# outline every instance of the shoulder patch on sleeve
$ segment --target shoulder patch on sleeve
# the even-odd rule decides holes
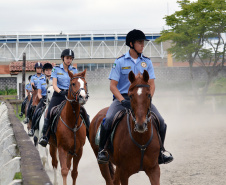
[[[150,61],[150,58],[143,55],[142,54],[143,57],[149,59]]]
[[[125,54],[117,58],[118,59],[123,58],[121,57],[125,56]]]

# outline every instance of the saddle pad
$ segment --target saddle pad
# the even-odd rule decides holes
[[[106,144],[107,142],[110,148],[111,147],[110,145],[112,144],[109,144],[113,142],[113,140],[116,128],[118,124],[122,119],[124,116],[126,112],[126,110],[120,110],[122,111],[118,111],[115,115],[114,117],[112,126],[111,131],[110,137],[107,139],[111,141],[109,143],[107,140]],[[100,124],[97,130],[96,136],[95,139],[95,144],[99,146],[100,138],[101,124]]]
[[[46,105],[44,105],[44,106],[38,109],[35,113],[33,117],[34,120],[35,118],[35,123],[34,127],[35,129],[39,129],[39,122],[44,111],[45,111]]]

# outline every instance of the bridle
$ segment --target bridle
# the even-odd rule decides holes
[[[135,125],[134,130],[136,133],[137,129],[137,125],[136,127],[137,123],[136,118],[134,114],[134,111],[131,106],[131,111],[129,108],[128,113],[130,114]],[[149,105],[149,107],[146,115],[145,124],[147,124],[151,119],[151,109]],[[136,85],[132,88],[137,87],[146,87],[150,88],[150,85],[144,84],[138,84]],[[151,94],[148,94],[148,98],[150,101],[151,103]],[[131,102],[132,99],[132,96],[129,97]],[[149,129],[146,127],[145,131],[146,131]]]
[[[81,128],[83,124],[83,119],[80,125],[78,127],[78,120],[80,115],[79,113],[77,117],[76,115],[76,111],[73,105],[73,102],[78,102],[78,96],[79,96],[81,91],[84,90],[86,93],[88,99],[89,95],[88,97],[88,91],[87,84],[85,84],[86,86],[87,91],[86,92],[85,88],[82,88],[78,89],[75,93],[72,89],[72,84],[70,84],[70,92],[73,97],[73,99],[69,99],[67,95],[65,95],[66,100],[69,101],[72,107],[73,112],[76,117],[75,126],[74,128],[70,128],[65,122],[60,115],[60,118],[61,120],[64,125],[70,130],[74,133],[74,150],[73,152],[69,151],[68,153],[72,155],[77,156],[76,151],[76,132]],[[81,78],[84,79],[86,78],[78,76],[76,77],[71,78],[71,83],[73,79]]]
[[[87,84],[85,84],[86,86],[87,91],[84,89],[86,88],[82,88],[78,89],[75,93],[72,89],[72,84],[70,84],[70,92],[72,95],[73,99],[70,99],[66,96],[65,96],[67,100],[67,101],[72,102],[78,102],[78,97],[81,91],[84,90],[85,91],[87,95],[87,99],[89,97],[88,94],[89,94],[88,91]],[[74,77],[70,80],[72,81],[73,79],[82,78],[80,79],[84,79],[86,78],[82,77],[76,76],[78,77]]]
[[[131,111],[130,109],[128,110],[127,108],[127,124],[129,132],[130,137],[132,141],[136,146],[140,148],[141,154],[140,167],[139,171],[142,171],[143,169],[143,164],[144,154],[146,149],[149,145],[151,142],[153,138],[153,127],[151,122],[151,135],[149,139],[146,144],[142,145],[137,142],[133,137],[130,126],[129,119],[129,115],[131,115],[132,119],[135,124],[134,131],[135,132],[137,131],[136,126],[137,124],[136,117],[134,116],[134,112],[131,107]],[[151,119],[151,112],[150,107],[149,105],[148,111],[146,115],[146,119],[145,123],[147,124]],[[150,88],[150,85],[144,84],[138,84],[133,87],[146,87]],[[151,103],[151,94],[149,94],[148,97],[150,100]],[[148,129],[146,124],[146,128],[145,131],[149,130]],[[130,101],[132,98],[133,97],[130,97]]]

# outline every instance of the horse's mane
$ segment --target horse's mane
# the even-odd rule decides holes
[[[37,90],[37,86],[36,88],[33,84],[32,86],[34,90]]]

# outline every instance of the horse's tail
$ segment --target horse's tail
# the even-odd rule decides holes
[[[109,169],[112,180],[114,179],[115,171],[115,169],[112,163],[112,162],[109,161]]]

